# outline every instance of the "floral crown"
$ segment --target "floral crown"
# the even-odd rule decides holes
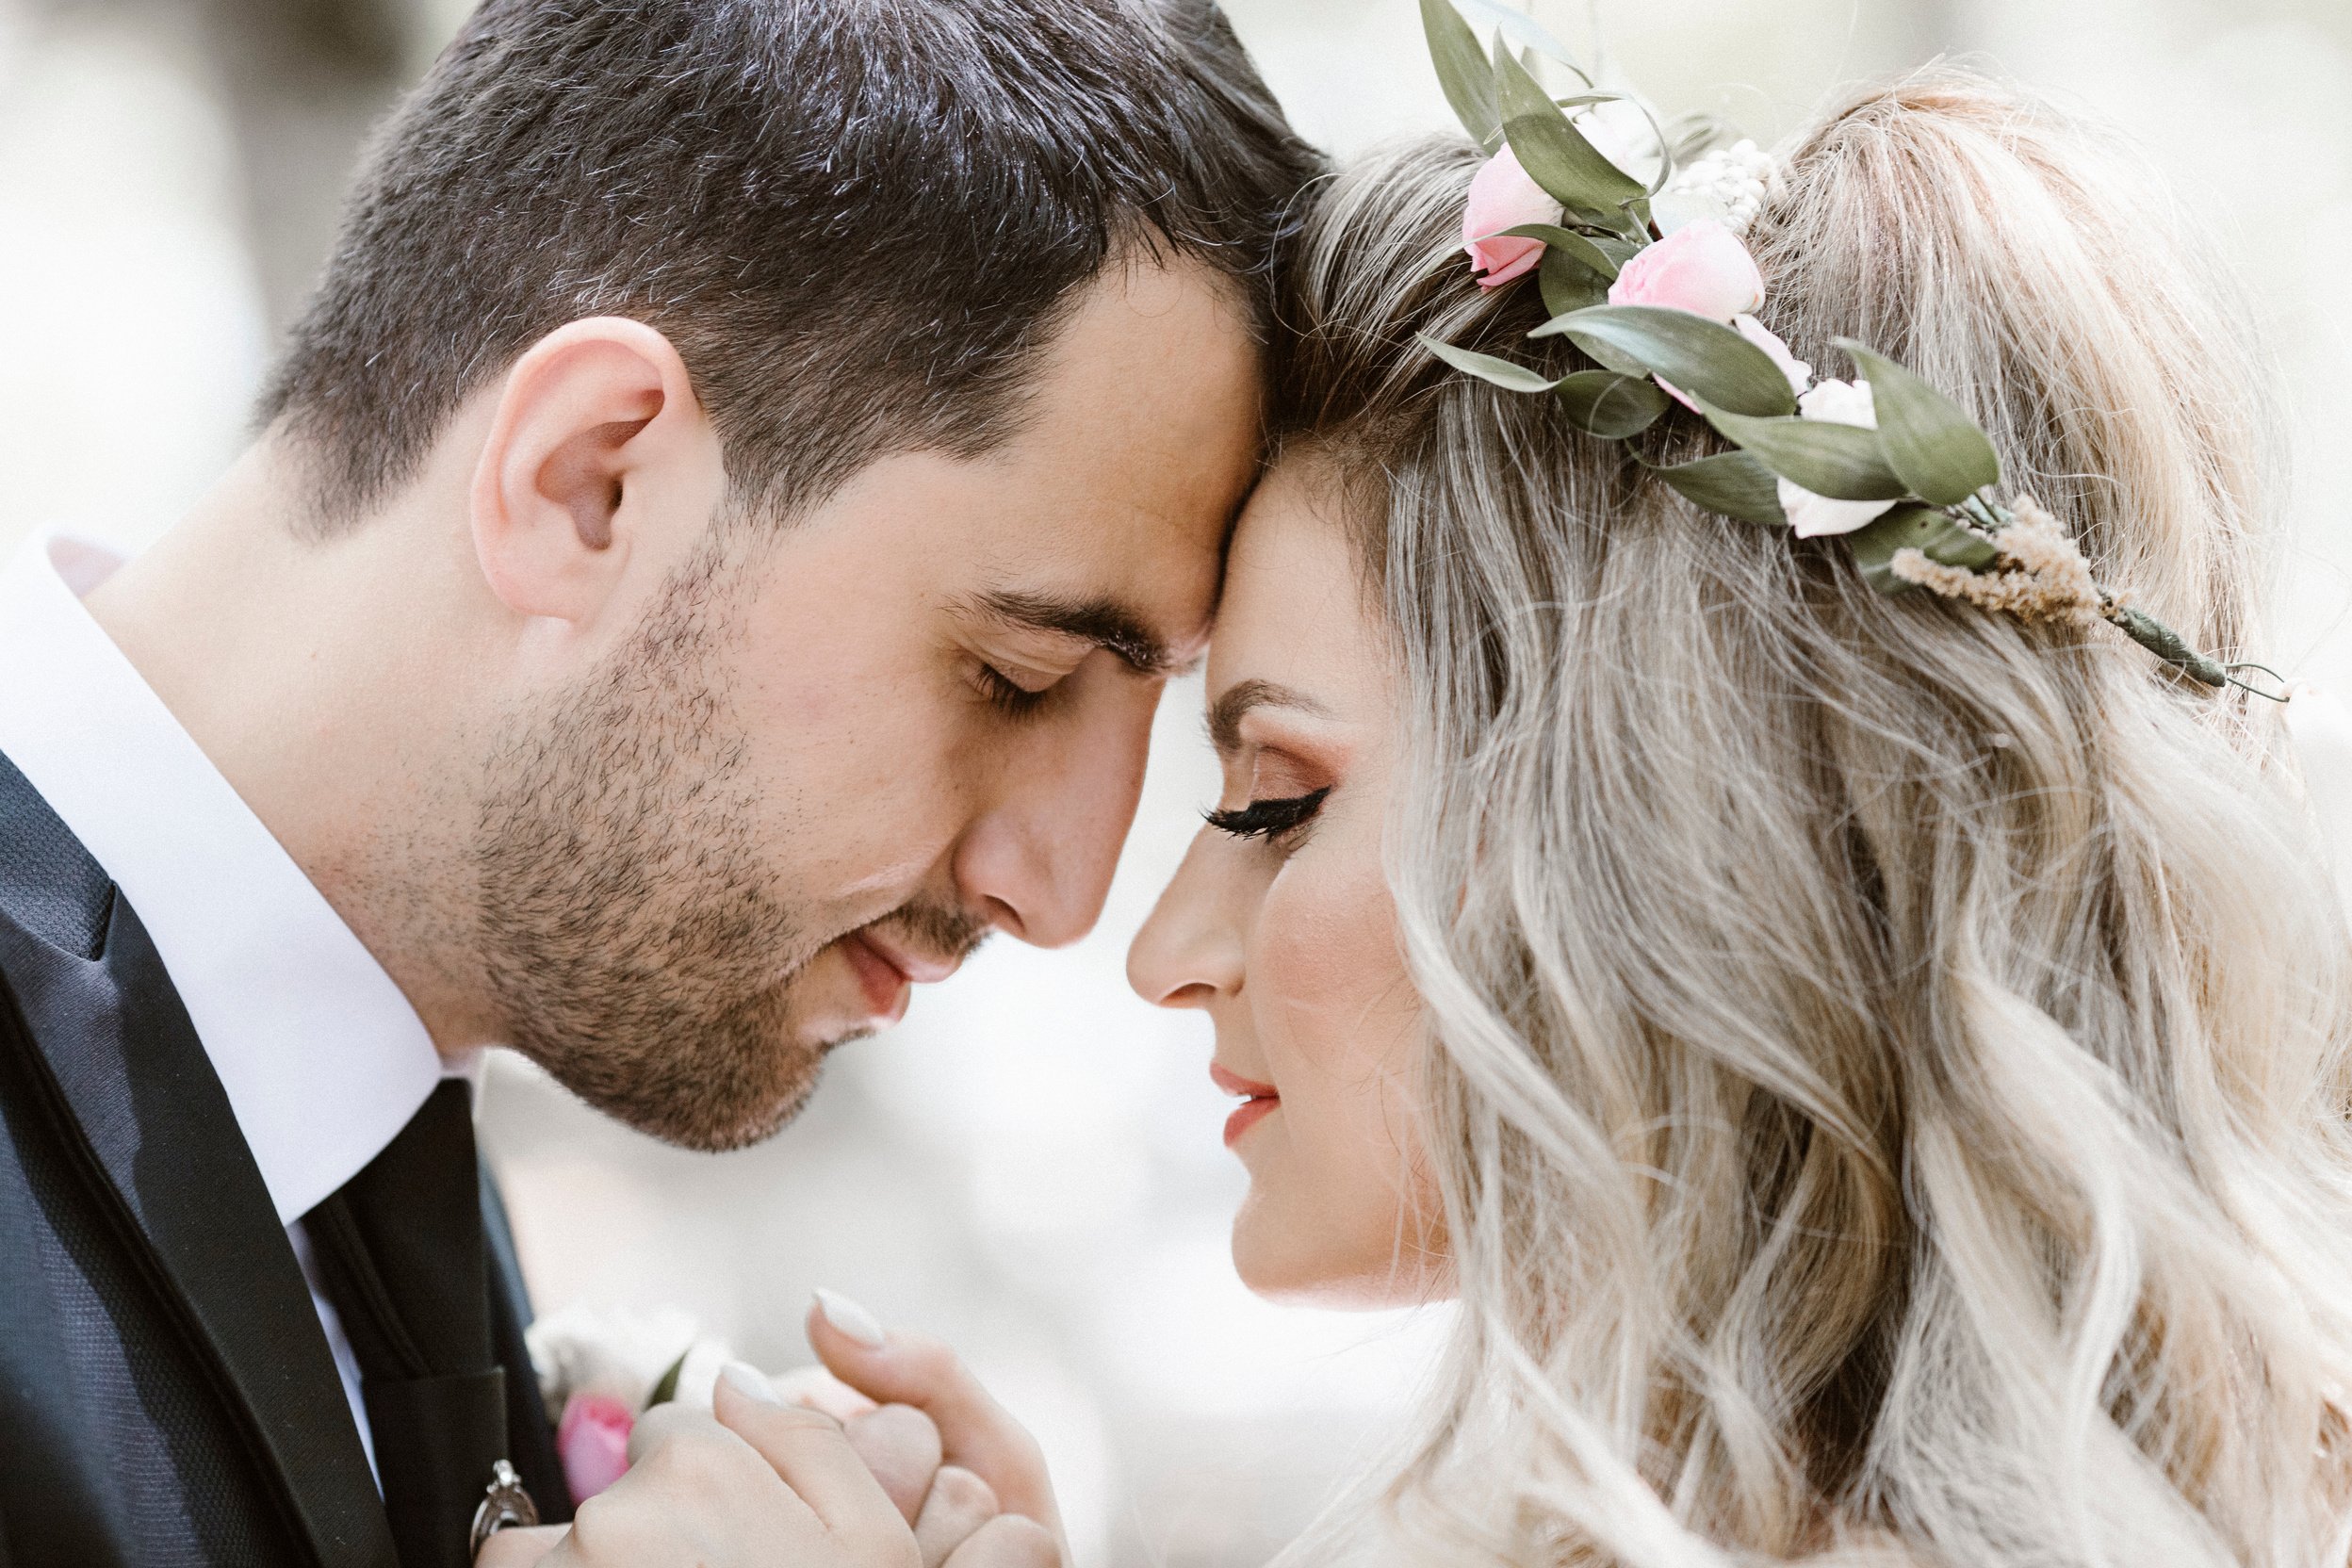
[[[2219,662],[2101,583],[2065,530],[2033,499],[2001,498],[2001,465],[1989,438],[1959,406],[1899,363],[1848,337],[1833,340],[1858,370],[1854,380],[1818,379],[1757,317],[1766,290],[1741,236],[1772,194],[1779,173],[1772,157],[1745,140],[1682,161],[1648,109],[1625,94],[1601,91],[1546,33],[1494,0],[1466,0],[1500,24],[1490,53],[1449,0],[1420,0],[1429,48],[1447,102],[1490,158],[1473,179],[1464,217],[1463,244],[1482,287],[1503,287],[1532,273],[1550,318],[1530,337],[1566,336],[1598,367],[1560,377],[1422,335],[1425,348],[1457,368],[1509,391],[1553,396],[1577,429],[1621,442],[1649,428],[1676,400],[1703,417],[1735,449],[1673,466],[1642,465],[1692,503],[1725,515],[1810,536],[1843,535],[1868,582],[1887,595],[1921,589],[2031,619],[2111,624],[2194,682],[2277,698],[2235,676],[2265,665]],[[1588,91],[1555,99],[1529,69],[1539,53],[1581,77]],[[1655,144],[1658,170],[1646,183],[1625,171]]]

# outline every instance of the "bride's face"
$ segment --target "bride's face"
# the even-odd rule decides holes
[[[1224,776],[1219,810],[1199,836],[1131,952],[1130,980],[1148,1001],[1207,1010],[1216,1027],[1215,1076],[1239,1102],[1224,1135],[1250,1174],[1250,1190],[1234,1225],[1233,1255],[1242,1279],[1259,1293],[1372,1306],[1424,1299],[1443,1291],[1443,1229],[1418,1146],[1415,1077],[1420,1007],[1400,956],[1380,853],[1393,755],[1389,655],[1316,464],[1285,464],[1260,487],[1235,532],[1208,663],[1210,727]]]

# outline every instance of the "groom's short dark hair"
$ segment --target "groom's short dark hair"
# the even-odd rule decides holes
[[[1231,277],[1260,323],[1300,187],[1318,171],[1210,0],[487,0],[376,137],[321,284],[264,392],[260,413],[294,438],[313,472],[320,528],[354,516],[407,480],[459,404],[547,331],[584,315],[625,314],[659,328],[678,347],[716,428],[737,501],[777,513],[813,502],[875,456],[920,448],[979,454],[1012,432],[1026,368],[1077,290],[1131,246],[1199,257]]]

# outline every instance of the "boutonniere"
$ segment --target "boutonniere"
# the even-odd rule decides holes
[[[545,1405],[556,1430],[559,1456],[575,1505],[611,1486],[629,1468],[628,1443],[636,1421],[647,1409],[675,1399],[708,1410],[718,1372],[733,1357],[725,1342],[702,1332],[691,1315],[675,1309],[638,1311],[574,1306],[533,1324],[525,1333]]]

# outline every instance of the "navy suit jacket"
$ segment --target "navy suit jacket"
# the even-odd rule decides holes
[[[315,1564],[324,1568],[398,1568],[392,1536],[307,1286],[228,1102],[149,937],[109,877],[7,759],[0,756],[0,1568],[56,1563],[84,1568]],[[485,1176],[494,1340],[508,1375],[510,1452],[545,1517],[564,1520],[571,1512],[520,1332],[529,1316],[501,1210]]]

